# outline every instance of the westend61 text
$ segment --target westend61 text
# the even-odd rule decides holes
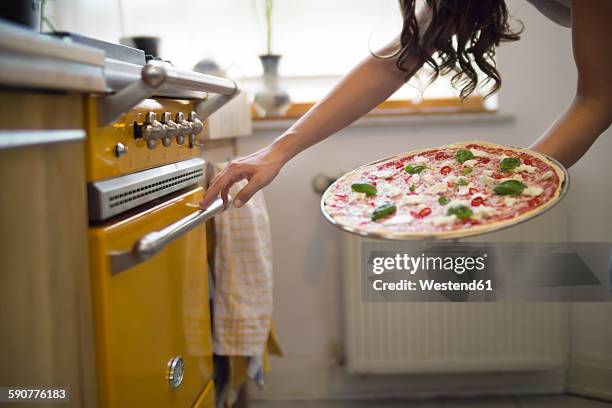
[[[492,291],[493,289],[491,280],[475,280],[468,282],[454,282],[450,281],[444,282],[439,282],[432,280],[418,280],[418,282],[403,279],[395,282],[385,282],[381,280],[373,280],[373,286],[374,290],[379,291],[464,291]]]

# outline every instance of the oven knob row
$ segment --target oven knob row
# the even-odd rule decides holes
[[[136,136],[145,139],[148,149],[156,149],[158,140],[162,141],[163,146],[167,147],[171,146],[174,137],[178,145],[183,145],[188,137],[191,145],[195,145],[197,135],[203,131],[203,122],[197,118],[196,112],[191,111],[186,119],[183,112],[176,113],[174,122],[170,112],[164,112],[161,116],[161,121],[157,121],[157,116],[155,112],[148,112],[143,123],[135,134]]]

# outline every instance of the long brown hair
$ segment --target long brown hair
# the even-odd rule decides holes
[[[399,0],[403,18],[403,24],[398,51],[393,56],[399,69],[406,73],[407,80],[417,73],[422,66],[426,64],[433,70],[430,83],[440,75],[454,73],[450,81],[454,87],[461,88],[459,96],[463,99],[472,93],[478,85],[477,67],[487,76],[483,83],[494,82],[489,95],[497,91],[501,85],[501,77],[495,65],[495,47],[503,41],[515,41],[519,39],[522,27],[514,31],[510,26],[508,11],[504,0],[424,0],[428,9],[427,25],[420,28],[417,19],[416,0]]]

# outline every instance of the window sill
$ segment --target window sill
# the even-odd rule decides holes
[[[460,112],[414,113],[399,115],[367,115],[353,123],[351,127],[400,126],[424,126],[439,125],[443,126],[466,125],[491,124],[507,124],[515,122],[515,115],[508,113],[504,113],[496,111],[487,110],[478,112]],[[253,121],[253,129],[254,133],[269,131],[283,132],[291,126],[296,120],[296,118],[277,118],[273,119],[259,119]]]

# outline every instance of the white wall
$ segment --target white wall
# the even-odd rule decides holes
[[[338,232],[325,222],[319,211],[319,198],[310,187],[311,180],[318,173],[336,174],[378,158],[415,148],[469,139],[480,139],[509,144],[527,146],[541,134],[570,101],[574,90],[576,76],[571,54],[570,31],[548,22],[523,0],[508,1],[513,13],[527,25],[520,43],[504,44],[499,50],[499,66],[505,82],[500,97],[500,110],[517,116],[514,122],[479,124],[437,124],[369,127],[353,126],[305,152],[287,165],[275,181],[265,191],[271,215],[275,253],[275,318],[280,339],[286,351],[286,358],[272,361],[275,365],[268,386],[267,397],[345,396],[379,384],[377,390],[393,388],[422,392],[432,391],[432,382],[422,376],[408,383],[387,378],[372,379],[346,378],[334,360],[342,343],[340,270],[338,251]],[[576,240],[609,240],[612,229],[612,219],[607,214],[612,193],[612,184],[604,174],[612,174],[612,162],[606,158],[612,150],[611,132],[608,131],[572,170],[572,190],[568,198],[572,238]],[[573,353],[596,352],[612,355],[612,304],[604,305],[576,305],[573,310]],[[247,154],[272,141],[281,131],[261,131],[255,137],[240,139],[239,154]],[[465,391],[477,386],[465,378],[445,381],[445,377],[436,377],[437,387],[450,389],[452,384],[460,380]],[[536,383],[545,388],[546,379],[540,378]]]

